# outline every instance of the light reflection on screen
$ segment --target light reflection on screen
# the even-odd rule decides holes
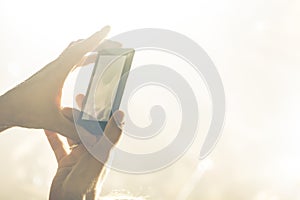
[[[120,80],[124,65],[126,60],[126,56],[118,56],[118,57],[110,55],[101,55],[99,58],[92,80],[87,96],[87,97],[83,112],[82,119],[86,120],[101,121],[108,121],[110,116],[111,111],[116,94],[117,89],[119,81]]]

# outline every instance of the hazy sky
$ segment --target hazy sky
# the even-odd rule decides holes
[[[198,157],[203,136],[209,124],[210,109],[207,94],[203,85],[193,88],[198,90],[198,98],[204,103],[200,105],[202,124],[199,131],[199,136],[185,156],[172,166],[156,173],[145,175],[127,175],[113,171],[104,187],[104,194],[114,190],[124,190],[136,195],[145,195],[152,199],[172,199],[179,198],[212,200],[213,199],[277,200],[282,199],[300,199],[299,187],[300,175],[298,171],[300,167],[299,125],[300,101],[300,38],[300,1],[266,0],[242,1],[238,0],[184,1],[136,1],[90,1],[34,1],[0,0],[0,55],[0,92],[3,93],[29,76],[57,57],[71,41],[86,37],[108,23],[112,28],[110,36],[134,29],[150,27],[170,29],[182,33],[194,40],[205,49],[216,65],[224,84],[227,102],[226,122],[221,140],[209,158],[210,168],[201,178],[198,172]],[[55,172],[56,165],[54,156],[42,131],[14,128],[0,134],[0,140],[2,164],[0,170],[0,199],[46,199],[51,179]],[[67,106],[70,102],[66,96],[64,102]],[[151,147],[150,142],[144,150]],[[136,113],[137,117],[144,113]]]

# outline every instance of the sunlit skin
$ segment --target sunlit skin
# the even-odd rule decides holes
[[[109,31],[110,27],[105,27],[85,40],[79,40],[70,44],[62,53],[59,57],[22,83],[12,89],[0,97],[0,132],[14,126],[18,126],[28,128],[44,129],[49,142],[55,154],[58,164],[57,172],[52,183],[50,195],[51,200],[67,199],[77,200],[82,199],[91,200],[97,198],[97,183],[103,182],[104,168],[104,164],[93,157],[86,149],[79,139],[78,131],[82,134],[80,138],[85,138],[91,151],[100,152],[105,161],[109,158],[110,150],[118,141],[121,135],[124,114],[120,111],[116,111],[109,121],[104,132],[104,136],[99,139],[74,123],[74,117],[79,116],[79,111],[75,109],[61,107],[61,98],[63,85],[67,76],[75,67],[89,64],[94,62],[96,57],[94,55],[87,57],[85,54],[94,50],[99,50],[107,48],[117,48],[122,47],[120,43],[104,39]],[[58,133],[68,138],[68,142],[70,146],[76,144],[76,147],[68,154],[62,142],[58,136]],[[76,99],[80,109],[84,97],[81,93]]]
[[[50,200],[64,199],[81,200],[79,199],[93,200],[97,198],[101,190],[102,182],[104,181],[105,173],[105,169],[104,164],[100,162],[91,155],[81,143],[77,146],[68,154],[62,142],[56,133],[45,130],[45,133],[56,157],[58,168],[55,176],[52,182],[50,193]],[[120,111],[116,111],[113,116],[109,121],[104,133],[105,137],[101,137],[101,139],[93,144],[93,151],[103,152],[107,161],[111,149],[119,140],[122,131],[119,124],[123,124],[123,120],[124,114]],[[77,98],[77,103],[81,109],[83,95],[79,95]],[[103,142],[111,142],[112,144],[109,149],[103,149]],[[70,111],[67,117],[71,120],[73,120],[73,116],[79,116],[77,112],[73,115]],[[68,139],[68,144],[71,146],[75,144],[74,140]],[[116,118],[119,121],[115,121]]]
[[[97,48],[101,49],[101,44],[111,28],[105,27],[85,40],[80,40],[73,42],[63,51],[59,57],[25,81],[9,91],[0,97],[0,108],[1,112],[0,121],[0,132],[11,127],[17,126],[29,128],[45,129],[59,133],[78,142],[80,140],[73,122],[67,119],[61,106],[61,102],[62,88],[66,78],[71,71],[80,63],[85,54]],[[121,45],[115,42],[110,41],[108,45],[113,47]],[[107,47],[106,43],[103,48]]]

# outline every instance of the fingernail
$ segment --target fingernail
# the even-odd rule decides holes
[[[110,27],[109,25],[106,26],[101,29],[101,32],[109,32],[111,28]]]

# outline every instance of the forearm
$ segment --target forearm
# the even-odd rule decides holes
[[[11,99],[9,98],[7,94],[5,94],[0,96],[0,132],[4,130],[13,126],[13,108]]]

